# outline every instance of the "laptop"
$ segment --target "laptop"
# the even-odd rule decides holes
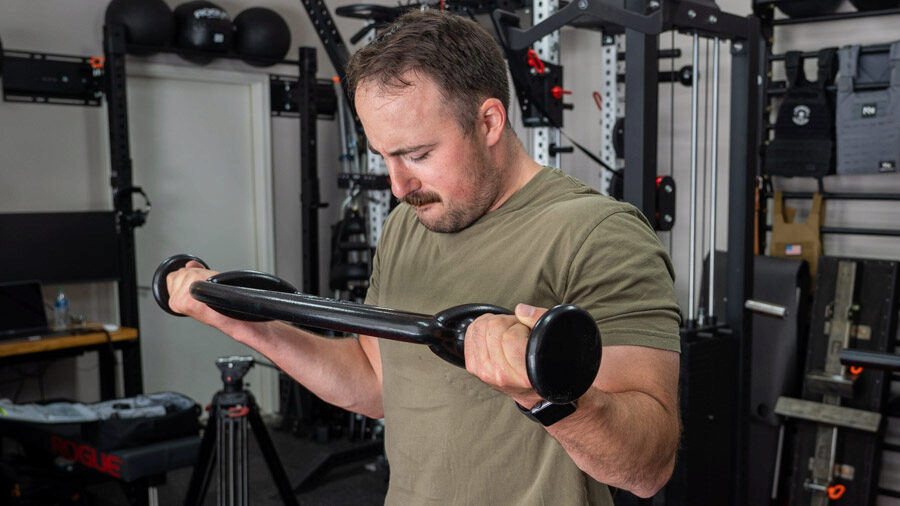
[[[31,280],[29,281],[0,282],[0,340],[17,339],[30,336],[49,334],[50,330],[40,282]]]

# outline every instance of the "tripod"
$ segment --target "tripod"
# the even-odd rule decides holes
[[[259,409],[252,394],[244,389],[242,379],[254,363],[254,358],[245,356],[218,357],[215,364],[221,371],[224,388],[213,396],[209,418],[200,447],[197,463],[193,470],[184,506],[198,506],[202,503],[212,478],[214,463],[216,464],[218,480],[217,506],[249,506],[248,475],[248,422],[284,503],[288,506],[297,506],[298,502],[270,437],[259,413]]]

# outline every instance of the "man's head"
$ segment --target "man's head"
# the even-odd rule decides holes
[[[500,204],[503,196],[503,171],[491,154],[500,142],[505,127],[505,114],[497,99],[486,99],[478,111],[472,128],[465,130],[458,125],[442,98],[441,90],[431,79],[411,74],[406,77],[411,85],[387,92],[375,85],[364,82],[356,92],[357,111],[366,133],[369,149],[383,157],[391,179],[391,189],[396,197],[414,208],[421,223],[435,232],[455,232],[463,229]]]
[[[411,85],[408,76],[427,77],[436,84],[463,131],[467,132],[471,129],[481,103],[488,98],[497,98],[507,111],[510,100],[506,64],[499,46],[485,29],[473,21],[438,10],[414,10],[405,14],[384,30],[374,42],[356,52],[347,65],[347,80],[349,94],[352,100],[362,82],[375,84],[386,91],[402,89]]]
[[[486,31],[471,21],[439,11],[415,12],[405,15],[385,31],[379,40],[356,53],[347,66],[348,88],[351,92],[371,150],[385,158],[394,195],[414,208],[421,223],[435,232],[454,232],[464,229],[484,215],[500,206],[517,188],[519,144],[508,127],[506,109],[509,98],[505,64],[497,44]]]

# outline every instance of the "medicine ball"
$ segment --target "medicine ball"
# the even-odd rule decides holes
[[[838,7],[842,0],[800,0],[802,1],[784,2],[778,3],[777,7],[788,16],[794,18],[798,18],[829,14],[835,11]]]
[[[291,39],[290,29],[282,17],[274,11],[261,7],[253,7],[245,10],[234,18],[234,48],[237,53],[244,57],[244,61],[255,66],[268,66],[274,64],[274,60],[283,59],[289,50]]]
[[[171,10],[163,0],[113,0],[108,4],[105,14],[105,25],[123,24],[126,29],[126,42],[133,44],[149,46],[166,47],[170,45],[174,37],[175,29]],[[148,54],[148,52],[136,52],[140,54]]]
[[[850,0],[853,5],[860,11],[881,10],[895,8],[900,6],[900,0]]]
[[[233,29],[230,18],[226,11],[211,2],[204,0],[193,0],[177,6],[174,11],[175,27],[175,45],[180,48],[195,51],[203,51],[211,54],[207,55],[189,54],[181,57],[196,63],[203,64],[212,61],[215,57],[214,53],[227,53],[231,48],[233,33]]]

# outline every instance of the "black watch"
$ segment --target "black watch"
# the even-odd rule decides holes
[[[536,404],[533,408],[529,409],[517,403],[516,404],[519,409],[524,415],[533,420],[540,423],[544,426],[550,426],[571,414],[577,409],[577,401],[561,404],[557,404],[542,400]]]

